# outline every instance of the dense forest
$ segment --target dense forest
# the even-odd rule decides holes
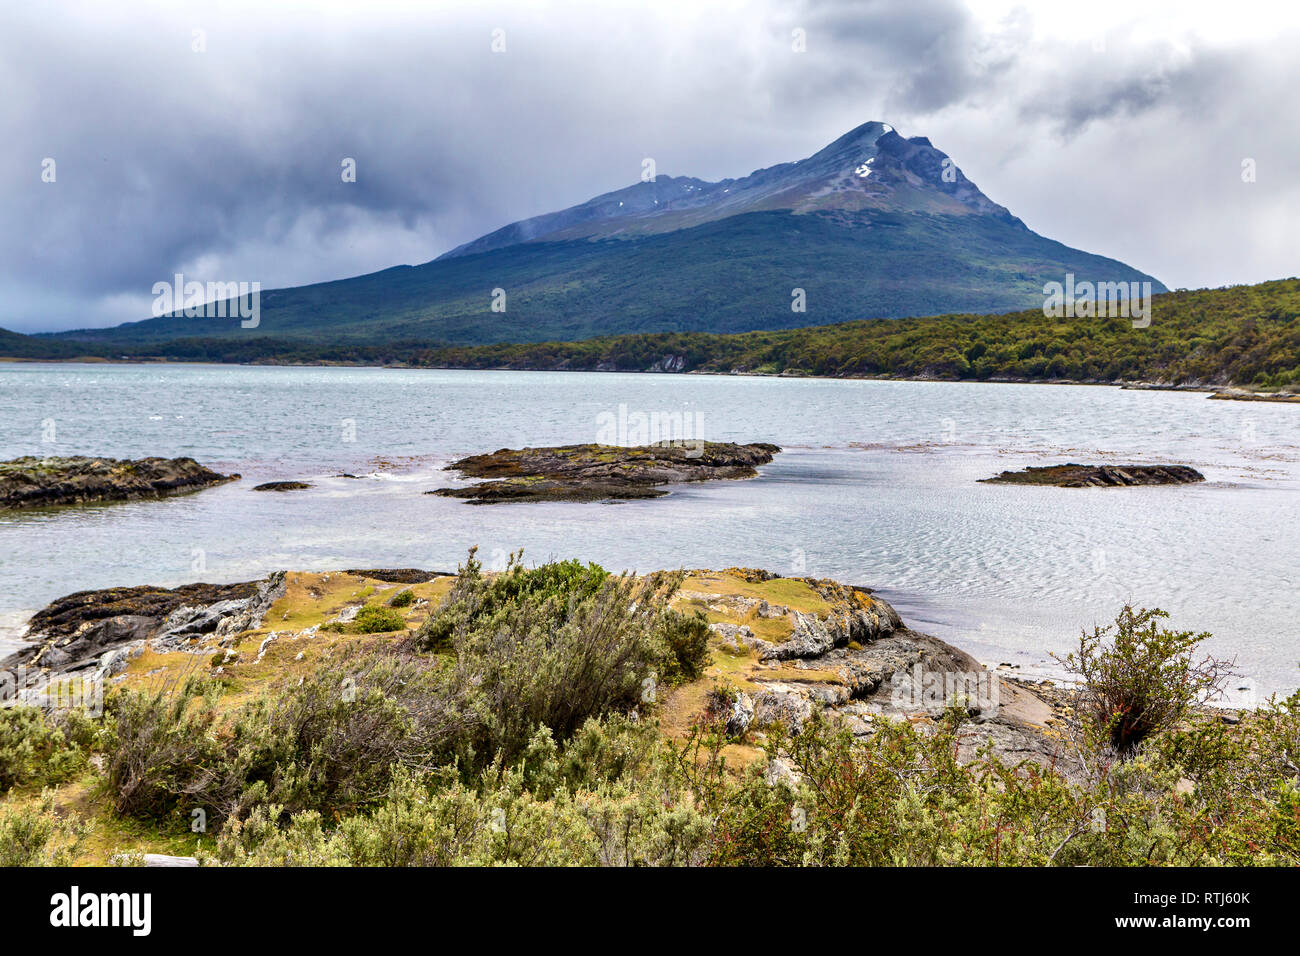
[[[1154,297],[1151,326],[1136,329],[1128,318],[1048,319],[1038,310],[996,316],[960,315],[898,320],[868,320],[804,329],[731,335],[675,334],[618,336],[568,343],[429,349],[411,357],[414,364],[484,368],[495,367],[645,370],[669,365],[690,371],[991,380],[1145,381],[1172,384],[1236,385],[1283,388],[1300,384],[1300,280],[1290,279],[1249,286],[1167,293]]]
[[[185,339],[135,348],[21,336],[0,337],[0,351],[8,357],[65,358],[75,353],[93,357],[274,364],[327,363],[469,368],[735,372],[850,377],[882,377],[984,380],[1105,382],[1136,381],[1181,385],[1232,385],[1300,391],[1300,279],[1292,278],[1259,284],[1166,293],[1154,297],[1150,327],[1136,329],[1128,318],[1046,318],[1040,309],[999,315],[952,315],[898,320],[876,319],[799,329],[722,335],[686,332],[608,336],[576,341],[457,347],[411,341],[363,345],[320,345],[259,336],[231,339]]]

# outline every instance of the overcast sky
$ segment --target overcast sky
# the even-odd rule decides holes
[[[0,28],[0,326],[24,332],[109,324],[149,317],[153,284],[180,272],[199,281],[261,281],[263,289],[337,278],[428,259],[510,221],[568,206],[639,180],[643,158],[652,157],[660,174],[724,178],[810,154],[856,125],[874,118],[932,140],[987,194],[1047,237],[1128,262],[1176,288],[1251,282],[1300,274],[1300,4],[1233,2],[1001,2],[997,0],[807,0],[801,2],[380,2],[65,2],[5,3]],[[357,182],[342,183],[340,162],[355,158]],[[1242,182],[1244,160],[1254,160],[1255,182]],[[794,30],[806,31],[806,52],[794,51]],[[503,30],[505,52],[492,52],[494,30]],[[47,159],[54,159],[54,182],[42,181]]]

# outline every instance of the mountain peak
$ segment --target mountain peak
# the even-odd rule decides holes
[[[807,158],[761,169],[741,178],[710,182],[690,177],[662,176],[599,196],[568,209],[518,221],[454,249],[438,258],[447,259],[486,252],[526,242],[613,238],[622,239],[671,232],[750,212],[788,211],[796,214],[860,212],[865,210],[930,213],[949,215],[989,215],[1024,228],[1005,208],[989,200],[944,153],[934,148],[925,136],[904,139],[891,124],[871,120],[856,127]]]
[[[878,121],[868,121],[849,131],[813,155],[810,159],[817,159],[818,157],[838,155],[848,150],[874,146],[881,137],[892,134],[897,135],[892,125]]]

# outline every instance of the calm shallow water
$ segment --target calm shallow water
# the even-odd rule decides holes
[[[984,660],[1042,670],[1088,626],[1111,619],[1124,601],[1165,608],[1179,628],[1213,631],[1212,652],[1229,657],[1266,693],[1300,685],[1297,569],[1300,557],[1300,406],[1208,400],[1203,394],[1122,390],[1105,387],[807,380],[708,376],[191,366],[11,364],[0,367],[0,460],[26,454],[187,455],[245,480],[192,495],[154,501],[0,515],[0,643],[14,640],[29,613],[63,593],[113,585],[245,580],[278,568],[415,567],[452,570],[474,543],[489,566],[520,546],[530,560],[576,556],[616,568],[759,566],[785,574],[814,574],[879,588],[911,625],[957,644]],[[617,415],[621,404],[630,412],[688,413],[709,440],[774,441],[786,449],[755,481],[686,486],[659,500],[591,505],[563,503],[478,507],[421,492],[454,482],[440,467],[455,457],[499,448],[596,441],[602,414]],[[1081,460],[1186,462],[1207,474],[1205,485],[1125,489],[1062,489],[983,485],[976,479],[1022,465]],[[251,493],[260,480],[309,479],[315,488],[289,494]]]

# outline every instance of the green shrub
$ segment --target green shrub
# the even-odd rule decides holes
[[[471,785],[459,779],[455,767],[424,775],[404,770],[395,773],[385,798],[368,812],[347,817],[332,829],[323,828],[321,815],[311,812],[287,818],[279,808],[262,808],[228,822],[218,840],[217,857],[221,862],[245,865],[447,866],[452,865],[675,865],[700,862],[709,831],[708,820],[694,808],[691,794],[672,778],[672,764],[653,729],[615,718],[607,722],[590,721],[566,746],[556,744],[548,732],[539,731],[524,760],[514,768],[490,767]],[[582,786],[566,785],[574,773]]]
[[[367,604],[360,609],[350,628],[355,632],[364,634],[405,630],[405,620],[402,614],[395,608],[372,604]]]
[[[116,813],[142,817],[160,817],[176,809],[178,800],[200,786],[199,781],[221,772],[222,748],[209,732],[216,717],[215,702],[219,687],[215,684],[193,676],[173,692],[163,689],[151,694],[135,691],[118,691],[105,701],[106,724],[104,729],[105,775]]]
[[[609,572],[594,564],[583,564],[575,560],[553,562],[529,569],[522,565],[522,551],[510,555],[506,571],[489,578],[484,576],[481,563],[475,557],[478,548],[471,548],[465,565],[460,568],[448,596],[417,634],[417,644],[425,649],[439,651],[449,650],[453,634],[474,619],[489,619],[504,608],[525,604],[542,605],[552,598],[558,598],[566,605],[591,599],[610,578]]]
[[[1132,754],[1135,748],[1157,731],[1171,729],[1195,706],[1218,696],[1232,664],[1208,657],[1193,665],[1192,652],[1210,634],[1172,631],[1158,625],[1168,614],[1160,610],[1134,609],[1126,604],[1112,626],[1094,628],[1093,634],[1082,633],[1078,651],[1057,659],[1081,682],[1075,711],[1086,723],[1085,731],[1094,741],[1103,741],[1124,757]],[[1114,634],[1109,646],[1103,643]]]
[[[196,794],[221,817],[258,803],[280,804],[291,814],[309,810],[340,813],[352,811],[382,797],[394,769],[424,750],[436,748],[438,741],[423,746],[416,731],[415,701],[404,707],[404,695],[417,696],[427,685],[421,673],[384,657],[355,650],[341,661],[329,663],[299,684],[292,682],[241,707],[224,735],[225,755],[221,774]]]
[[[117,812],[141,817],[173,820],[201,807],[214,822],[257,805],[277,803],[290,811],[350,812],[382,798],[393,770],[407,762],[454,759],[464,737],[463,720],[451,702],[449,685],[437,669],[354,648],[301,681],[288,681],[226,715],[217,715],[215,685],[192,679],[174,695],[120,691],[107,702],[111,718],[106,732],[107,780]]]
[[[404,608],[410,606],[413,602],[415,598],[414,592],[409,589],[403,589],[396,594],[387,602],[389,607],[396,608]]]
[[[509,783],[482,795],[458,782],[433,790],[411,774],[397,774],[386,799],[370,814],[351,816],[330,832],[324,831],[319,813],[296,814],[283,825],[278,808],[254,811],[247,822],[233,820],[218,838],[217,859],[228,864],[265,866],[303,865],[406,866],[495,865],[552,866],[596,863],[594,840],[582,817],[569,799],[540,801]]]
[[[85,751],[38,708],[22,705],[0,707],[0,794],[17,785],[44,785],[61,783],[80,770],[85,764]],[[82,741],[88,745],[93,736],[93,729],[87,729],[88,720],[79,714],[71,718]]]
[[[669,684],[688,682],[699,677],[710,662],[709,644],[710,630],[706,618],[698,610],[686,613],[666,608],[662,613],[658,627],[658,632],[665,648],[662,658],[662,679]]]
[[[444,603],[416,634],[415,645],[451,656],[465,714],[472,716],[470,747],[479,765],[497,755],[512,763],[542,725],[564,741],[592,716],[629,711],[654,699],[653,688],[661,679],[676,679],[700,665],[699,622],[668,611],[668,604],[680,585],[683,574],[658,573],[638,578],[612,575],[597,566],[569,561],[524,570],[514,554],[506,571],[489,580],[471,551]]]
[[[52,795],[46,792],[37,806],[24,808],[0,804],[0,868],[40,866],[69,866],[91,828],[88,824],[68,819],[56,813]]]

